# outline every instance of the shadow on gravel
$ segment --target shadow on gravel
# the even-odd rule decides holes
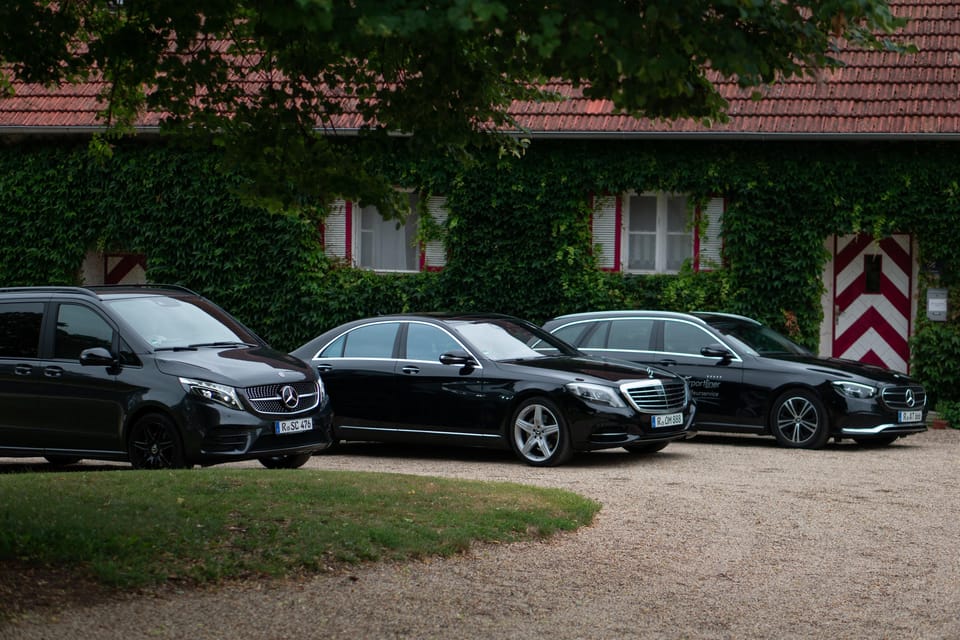
[[[0,475],[19,473],[46,472],[79,472],[102,471],[128,471],[133,469],[128,465],[113,465],[105,463],[91,462],[84,462],[83,464],[57,465],[44,461],[25,461],[18,459],[0,458]]]

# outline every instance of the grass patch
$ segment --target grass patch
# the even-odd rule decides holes
[[[326,571],[336,565],[388,559],[399,560],[459,553],[475,542],[505,542],[546,537],[563,530],[573,530],[592,521],[600,504],[567,491],[511,484],[374,473],[306,470],[276,471],[216,468],[184,471],[138,471],[21,473],[0,476],[0,560],[71,569],[112,588],[144,587],[174,580],[204,583],[251,576],[280,576],[294,573]]]

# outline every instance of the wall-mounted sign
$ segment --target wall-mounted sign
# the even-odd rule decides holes
[[[946,321],[948,308],[948,290],[941,288],[929,288],[927,291],[927,318],[932,321]]]

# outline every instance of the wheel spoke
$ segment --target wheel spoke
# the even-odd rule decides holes
[[[523,410],[517,417],[514,424],[514,436],[520,453],[529,460],[539,462],[549,459],[555,453],[560,442],[560,427],[557,419],[550,410],[540,404],[534,404]]]
[[[778,428],[785,438],[794,443],[802,443],[814,435],[819,425],[819,417],[815,406],[808,399],[798,397],[787,400],[782,406],[777,422]]]

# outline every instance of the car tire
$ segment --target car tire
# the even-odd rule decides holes
[[[791,448],[819,449],[823,447],[829,438],[829,420],[823,404],[815,394],[801,389],[786,391],[774,402],[770,417],[770,430],[780,445]]]
[[[522,461],[532,466],[556,466],[568,460],[572,455],[569,431],[564,418],[558,407],[549,398],[535,397],[522,401],[513,413],[510,422],[510,441],[514,451]]]
[[[78,463],[83,458],[72,456],[67,456],[49,455],[44,457],[51,465],[58,466],[66,466]]]
[[[187,468],[184,450],[177,428],[170,418],[158,413],[150,413],[138,419],[131,429],[128,440],[128,453],[131,464],[136,469],[176,469]]]
[[[628,451],[637,454],[651,454],[663,450],[669,443],[669,441],[665,442],[641,443],[636,444],[626,445],[623,448]]]
[[[303,466],[312,457],[312,453],[306,453],[264,457],[258,458],[258,461],[265,467],[269,469],[295,469]]]

